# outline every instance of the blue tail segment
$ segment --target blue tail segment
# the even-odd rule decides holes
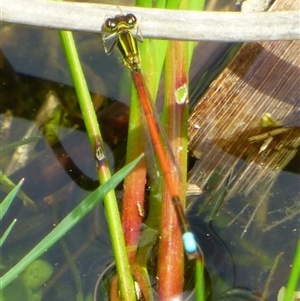
[[[182,237],[184,245],[184,247],[187,253],[190,253],[197,252],[197,245],[194,234],[191,232],[187,232],[183,234]]]
[[[172,199],[174,206],[178,219],[182,233],[182,238],[184,246],[184,247],[188,260],[195,259],[203,258],[201,250],[196,241],[196,239],[194,235],[191,231],[182,206],[180,200],[181,199],[177,196],[173,196]]]

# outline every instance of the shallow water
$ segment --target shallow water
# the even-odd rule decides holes
[[[199,209],[206,198],[210,196],[210,190],[206,190],[202,196],[194,198],[188,212],[188,218],[204,252],[212,300],[257,300],[254,297],[262,294],[276,256],[284,252],[272,278],[268,300],[276,300],[277,291],[285,284],[294,253],[296,241],[299,237],[299,174],[284,170],[267,195],[268,205],[260,207],[261,214],[244,233],[245,226],[254,210],[256,201],[264,192],[259,190],[246,198],[242,195],[235,196],[224,204],[211,222],[203,222],[210,213],[210,206],[198,215]],[[1,135],[1,142],[7,143],[20,139],[28,125],[28,121],[33,119],[39,107],[49,90],[53,90],[67,99],[73,92],[69,92],[69,88],[60,90],[72,84],[60,48],[57,32],[25,28],[16,26],[8,26],[4,35],[4,42],[2,46],[2,56],[7,59],[7,64],[1,78],[3,84],[1,94],[1,115],[10,109],[14,118],[25,118],[27,121],[14,120],[6,141]],[[2,261],[6,270],[27,253],[38,241],[52,229],[54,222],[64,216],[90,192],[86,189],[92,182],[85,182],[83,186],[67,181],[69,176],[62,168],[62,173],[66,179],[58,178],[59,186],[48,185],[49,178],[33,167],[28,172],[32,182],[28,184],[28,192],[37,203],[39,208],[37,213],[23,209],[12,213],[19,216],[18,223],[20,227],[16,228],[3,248]],[[97,208],[63,239],[74,256],[79,272],[85,297],[92,294],[98,276],[113,259],[102,205]],[[100,40],[94,35],[76,34],[91,92],[126,102],[129,87],[119,82],[127,75],[122,75],[122,67],[113,56],[108,57],[102,52]],[[76,292],[72,273],[68,270],[52,284],[47,284],[43,300],[75,300]],[[52,248],[42,258],[51,263],[57,273],[65,264],[65,257],[59,243]],[[77,165],[81,165],[85,175],[87,164],[93,164],[92,155],[86,150],[83,155],[71,155]],[[74,134],[71,144],[85,145],[84,134],[80,130]],[[47,147],[40,143],[35,148],[29,159],[34,161]],[[9,153],[1,158],[1,170],[9,162]],[[293,164],[295,172],[300,163],[296,158]],[[125,136],[120,137],[117,144],[122,145]],[[96,180],[93,172],[87,176],[92,180]],[[83,164],[83,157],[92,161]],[[55,196],[48,197],[52,191],[56,191]],[[15,181],[22,175],[15,174]],[[45,184],[48,190],[40,187]],[[48,149],[50,157],[52,150]],[[54,200],[58,205],[53,206]]]

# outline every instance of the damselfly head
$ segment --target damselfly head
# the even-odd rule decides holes
[[[101,37],[103,46],[106,53],[110,54],[112,50],[117,43],[122,44],[122,39],[128,45],[121,46],[122,48],[127,47],[136,43],[133,39],[131,32],[133,29],[137,27],[137,19],[134,14],[129,13],[125,15],[122,14],[106,19],[102,27],[102,32]],[[142,39],[139,35],[138,40],[142,42]],[[129,37],[130,42],[126,42],[126,39]],[[122,38],[122,36],[125,37],[126,38]],[[122,53],[122,54],[124,58],[124,54]],[[129,65],[125,63],[126,66]],[[136,50],[133,51],[136,52]]]
[[[137,20],[134,14],[128,13],[130,14],[122,15],[118,15],[112,18],[108,18],[105,22],[103,26],[103,29],[107,32],[111,32],[111,33],[124,31],[125,30],[130,30],[135,28],[137,24]]]

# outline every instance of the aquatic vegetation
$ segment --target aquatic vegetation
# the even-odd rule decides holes
[[[1,301],[16,301],[20,300],[29,301],[38,301],[42,300],[43,294],[43,286],[53,273],[53,267],[47,262],[43,260],[37,260],[27,267],[21,275],[1,292]]]

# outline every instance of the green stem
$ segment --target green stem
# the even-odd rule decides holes
[[[205,301],[205,288],[204,275],[203,273],[204,269],[204,265],[202,260],[196,260],[195,280],[196,286],[195,284],[196,301]]]
[[[83,117],[91,146],[95,156],[97,164],[97,171],[100,184],[105,183],[111,176],[103,151],[103,143],[98,124],[96,115],[93,106],[85,79],[83,73],[73,37],[72,33],[67,31],[60,31],[60,36],[67,59]],[[122,300],[135,300],[135,293],[133,281],[130,270],[125,245],[118,207],[115,194],[112,189],[104,198],[104,206],[110,234],[113,252],[119,279],[119,287]]]
[[[298,240],[296,251],[290,274],[287,285],[285,293],[285,296],[283,301],[288,301],[292,300],[293,295],[297,287],[297,283],[299,283],[300,275],[300,240]]]

